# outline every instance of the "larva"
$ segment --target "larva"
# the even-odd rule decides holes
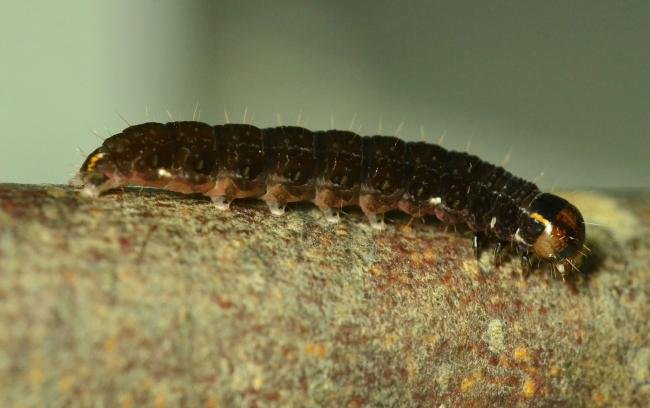
[[[291,125],[262,129],[246,124],[228,124],[212,126],[194,121],[165,123],[147,123],[131,126],[110,137],[85,160],[71,184],[81,188],[84,195],[95,197],[112,188],[129,185],[150,186],[183,193],[200,193],[210,197],[219,208],[226,209],[234,199],[254,197],[264,200],[273,215],[282,215],[287,202],[310,201],[319,207],[330,221],[337,221],[337,210],[347,206],[359,206],[375,228],[384,225],[378,220],[386,211],[398,209],[417,218],[431,213],[446,224],[465,223],[474,233],[473,246],[478,256],[485,238],[497,240],[497,251],[508,242],[520,249],[524,267],[533,255],[552,264],[562,273],[579,263],[585,239],[585,225],[581,213],[571,203],[553,194],[541,192],[536,185],[467,153],[448,151],[437,145],[420,142],[406,142],[391,136],[360,136],[352,132],[339,130],[313,131]]]

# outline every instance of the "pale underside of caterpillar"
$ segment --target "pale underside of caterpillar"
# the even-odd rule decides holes
[[[467,153],[446,150],[440,146],[423,142],[407,142],[391,136],[360,136],[352,132],[339,130],[313,131],[291,125],[262,129],[246,124],[228,124],[212,126],[195,121],[165,123],[147,123],[131,126],[105,140],[103,145],[90,154],[70,184],[82,188],[83,195],[95,197],[110,189],[130,185],[153,187],[183,193],[200,193],[211,198],[218,208],[226,210],[234,199],[259,198],[266,202],[272,214],[281,216],[288,202],[310,201],[320,208],[329,221],[337,222],[339,210],[347,206],[359,206],[372,225],[379,228],[383,226],[383,213],[398,209],[414,217],[432,214],[446,224],[465,223],[474,233],[473,245],[478,257],[485,238],[497,241],[495,255],[506,244],[512,244],[522,256],[522,266],[526,269],[531,256],[547,261],[563,274],[569,269],[574,269],[581,258],[585,237],[584,221],[577,208],[562,198],[539,190],[536,185]]]

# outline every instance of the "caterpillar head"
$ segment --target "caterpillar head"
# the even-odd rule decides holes
[[[582,249],[585,242],[585,226],[583,218],[579,210],[565,199],[549,193],[542,193],[533,199],[528,208],[527,217],[529,217],[528,225],[533,225],[532,229],[537,231],[530,238],[529,243],[537,256],[552,263],[563,273],[566,268],[576,269],[581,262],[583,254]]]
[[[109,174],[115,174],[115,166],[108,153],[101,147],[91,153],[86,159],[79,170],[71,180],[70,185],[77,187],[82,187],[82,194],[88,196],[94,197],[111,188]]]

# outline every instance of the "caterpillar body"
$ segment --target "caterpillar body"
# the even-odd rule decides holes
[[[227,124],[212,126],[195,121],[165,123],[145,123],[129,127],[109,138],[86,158],[71,184],[81,188],[84,195],[95,197],[108,190],[127,185],[155,187],[182,193],[200,193],[209,197],[220,209],[227,209],[233,200],[243,198],[260,198],[266,202],[272,214],[281,215],[289,202],[311,201],[322,210],[328,220],[336,222],[338,209],[348,206],[358,205],[374,227],[382,227],[382,214],[397,209],[415,217],[433,214],[446,224],[465,223],[474,233],[473,246],[478,256],[485,239],[497,240],[497,251],[508,242],[520,250],[524,268],[532,255],[550,263],[563,273],[579,264],[585,239],[585,226],[580,210],[561,197],[540,191],[536,185],[467,153],[446,150],[438,145],[421,142],[407,142],[391,136],[360,136],[352,132],[339,130],[313,131],[294,126],[282,126],[263,129],[247,124]]]

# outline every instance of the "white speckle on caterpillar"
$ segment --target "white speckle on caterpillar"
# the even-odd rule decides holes
[[[158,176],[160,177],[167,178],[171,178],[172,176],[172,174],[167,170],[163,168],[159,168],[158,171]]]

